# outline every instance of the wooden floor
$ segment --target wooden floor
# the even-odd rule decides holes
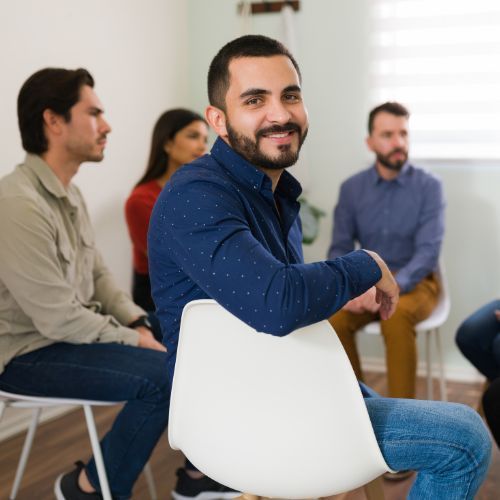
[[[53,499],[53,484],[56,477],[61,473],[71,468],[74,461],[87,458],[91,454],[82,411],[76,411],[40,426],[37,435],[18,499],[23,500],[38,500]],[[175,483],[175,470],[183,464],[183,458],[181,454],[170,449],[165,434],[154,452],[151,462],[160,499],[170,499],[169,493]],[[24,436],[17,436],[0,443],[0,500],[7,500],[10,487],[12,483],[19,454]],[[495,448],[489,474],[478,495],[476,500],[500,500],[500,451]],[[475,406],[479,398],[482,384],[449,383],[448,392],[449,400],[463,403]],[[414,477],[398,483],[383,482],[387,500],[401,500],[405,499]],[[116,413],[117,408],[97,408],[95,412],[98,427],[102,432],[109,427]],[[385,393],[385,377],[380,374],[368,374],[367,383],[381,394]],[[137,500],[149,499],[144,479],[141,477],[135,486],[133,498]],[[346,494],[329,497],[329,500],[363,500],[365,497],[361,489]],[[424,382],[420,379],[417,397],[425,397]]]

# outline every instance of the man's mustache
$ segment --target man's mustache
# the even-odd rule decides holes
[[[406,151],[404,149],[398,148],[396,148],[390,152],[389,155],[389,156],[393,154],[398,153],[406,154]]]

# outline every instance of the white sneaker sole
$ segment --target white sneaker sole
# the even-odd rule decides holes
[[[54,492],[57,500],[66,500],[62,492],[61,487],[61,482],[63,475],[62,473],[57,479],[54,486]]]
[[[226,492],[222,493],[212,492],[203,492],[194,497],[190,497],[182,495],[172,490],[171,494],[173,500],[221,500],[238,498],[242,494],[237,492]],[[65,500],[64,498],[57,500]]]

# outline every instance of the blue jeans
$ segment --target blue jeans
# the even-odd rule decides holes
[[[128,499],[131,495],[132,487],[167,425],[168,418],[170,385],[167,374],[166,353],[147,349],[116,344],[79,344],[58,343],[14,358],[0,376],[0,389],[17,393],[40,396],[78,398],[84,399],[126,402],[109,431],[102,440],[101,444],[111,491],[115,499]],[[87,466],[88,479],[95,488],[100,489],[94,461],[92,458]]]
[[[456,335],[456,343],[463,354],[481,373],[487,377],[490,381],[500,376],[500,323],[496,318],[494,311],[500,308],[500,300],[495,300],[482,307],[466,319],[459,328]]]
[[[487,430],[478,414],[469,407],[461,404],[419,400],[384,398],[379,396],[370,389],[362,385],[365,401],[376,437],[383,455],[388,465],[394,470],[416,470],[418,474],[410,492],[408,498],[418,500],[428,499],[451,500],[473,499],[487,472],[490,460],[491,448],[491,441]]]

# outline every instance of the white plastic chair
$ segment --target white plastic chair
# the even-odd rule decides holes
[[[198,300],[187,304],[183,311],[171,401],[168,432],[171,447],[182,451],[195,466],[212,478],[236,490],[259,496],[292,499],[323,497],[360,487],[390,470],[380,452],[360,389],[346,354],[329,323],[325,321],[300,329],[283,338],[257,332],[224,309],[213,300]]]
[[[103,500],[112,500],[100,446],[92,409],[93,406],[109,406],[120,404],[119,402],[98,401],[74,399],[41,397],[29,396],[7,392],[0,390],[0,422],[6,407],[31,409],[33,410],[31,422],[27,432],[10,495],[8,500],[14,500],[18,493],[31,449],[42,408],[65,406],[79,406],[83,408],[99,479]],[[151,498],[156,500],[157,496],[154,481],[149,463],[143,468]]]
[[[432,356],[431,352],[432,336],[434,336],[438,365],[439,377],[440,395],[442,401],[447,401],[446,382],[440,333],[439,328],[447,321],[450,310],[450,301],[449,288],[443,263],[439,263],[438,276],[441,286],[437,305],[429,317],[425,320],[417,324],[415,328],[417,334],[421,333],[425,333],[425,350],[427,385],[427,399],[433,399],[433,386],[432,382],[433,374]],[[381,329],[379,321],[369,323],[358,332],[373,335],[381,335]]]

